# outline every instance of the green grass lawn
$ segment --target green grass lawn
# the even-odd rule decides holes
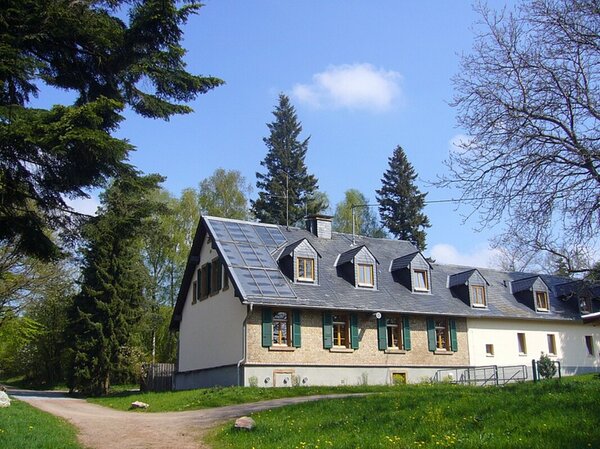
[[[13,400],[11,406],[7,408],[0,408],[0,448],[13,449],[84,449],[77,441],[75,428],[61,419],[36,409],[23,402]]]
[[[151,412],[180,411],[192,410],[261,401],[280,398],[321,394],[333,394],[388,391],[390,387],[382,386],[341,386],[339,387],[303,387],[281,388],[237,387],[220,387],[182,391],[154,393],[126,392],[117,392],[104,397],[86,398],[90,402],[120,410],[129,410],[132,401],[141,401],[151,405],[146,411]]]
[[[206,440],[216,448],[357,449],[383,448],[398,449],[434,449],[445,448],[468,449],[492,448],[503,449],[573,449],[600,448],[600,378],[590,375],[556,381],[552,380],[534,384],[530,383],[507,386],[503,388],[464,387],[446,384],[436,385],[409,385],[391,389],[385,393],[363,397],[313,402],[253,414],[257,426],[252,432],[236,431],[230,422],[216,431]]]

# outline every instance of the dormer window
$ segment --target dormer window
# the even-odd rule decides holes
[[[363,287],[374,287],[374,272],[373,265],[369,264],[358,264],[357,268],[358,272],[358,286]]]
[[[374,255],[370,252],[366,246],[362,245],[345,252],[339,255],[335,263],[338,275],[350,282],[357,288],[377,289],[377,275],[376,265],[378,262]]]
[[[471,297],[471,303],[473,307],[487,307],[487,304],[485,288],[483,285],[471,285],[470,289]]]
[[[315,279],[315,273],[314,266],[315,268],[315,263],[313,258],[299,257],[297,259],[297,281],[302,282],[307,282],[314,283]]]
[[[545,291],[535,291],[535,300],[536,310],[539,311],[548,311],[549,309],[548,293]]]
[[[413,290],[421,292],[430,292],[429,283],[429,278],[427,270],[415,269],[417,270],[413,270]]]
[[[457,297],[470,307],[483,309],[487,308],[487,292],[486,287],[490,285],[478,269],[472,269],[465,271],[459,272],[448,276],[447,287],[451,289],[453,296]]]
[[[289,245],[283,249],[278,258],[279,266],[284,274],[295,283],[304,284],[313,284],[318,285],[318,260],[321,256],[307,239],[304,238]]]
[[[391,261],[390,270],[394,279],[402,284],[412,292],[420,294],[429,294],[431,291],[431,265],[423,255],[418,251],[397,258]]]
[[[548,285],[541,276],[537,275],[511,281],[510,286],[510,291],[516,298],[520,302],[526,305],[537,312],[542,313],[550,313],[550,302],[549,293],[550,289]]]

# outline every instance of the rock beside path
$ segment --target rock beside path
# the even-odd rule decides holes
[[[250,417],[245,416],[240,418],[239,418],[235,421],[234,428],[242,430],[246,430],[250,431],[254,428],[256,424],[254,420]]]
[[[10,398],[8,396],[5,391],[0,391],[0,408],[5,408],[10,406],[11,404]]]
[[[134,409],[147,409],[149,406],[149,404],[139,401],[136,401],[132,402],[130,407]]]

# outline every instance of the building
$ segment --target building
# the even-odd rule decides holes
[[[430,263],[413,245],[405,241],[371,238],[331,232],[331,216],[309,216],[303,229],[203,216],[193,242],[170,328],[180,331],[175,388],[182,389],[219,385],[251,385],[268,386],[416,382],[433,377],[438,370],[488,365],[528,365],[543,352],[561,362],[564,374],[599,370],[600,329],[584,324],[581,316],[598,311],[599,291],[581,282],[550,276]]]

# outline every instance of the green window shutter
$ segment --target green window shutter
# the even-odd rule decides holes
[[[381,350],[386,350],[387,348],[387,335],[386,320],[385,316],[382,316],[382,318],[378,319],[377,323],[378,329],[378,349]]]
[[[323,312],[323,347],[326,349],[330,349],[333,345],[332,317],[330,312]]]
[[[350,317],[350,330],[351,348],[354,349],[358,349],[359,347],[359,341],[358,320],[358,316],[355,314],[351,314]]]
[[[428,341],[428,345],[429,351],[435,352],[437,348],[436,339],[435,327],[435,323],[433,319],[431,318],[427,318],[427,327]]]
[[[458,350],[457,334],[456,329],[456,323],[454,319],[450,319],[449,321],[451,349],[453,352],[457,352]]]
[[[271,347],[273,338],[272,333],[272,310],[269,308],[262,308],[262,347]]]
[[[293,347],[300,348],[301,346],[301,314],[299,310],[293,310],[292,314],[293,322],[292,330],[293,332],[292,343]]]
[[[407,351],[411,350],[411,346],[410,325],[410,320],[408,316],[404,316],[406,317],[403,317],[403,349]]]
[[[216,293],[220,291],[223,283],[223,275],[222,270],[223,272],[223,267],[220,262],[219,259],[214,259],[213,262],[214,279],[215,281],[213,285],[213,291]]]
[[[211,292],[211,283],[212,273],[211,271],[212,267],[212,263],[207,263],[205,269],[207,271],[206,278],[206,291],[205,296],[208,296]]]
[[[197,288],[196,294],[196,298],[198,299],[202,299],[202,268],[198,268],[198,278],[196,282],[196,290]]]

